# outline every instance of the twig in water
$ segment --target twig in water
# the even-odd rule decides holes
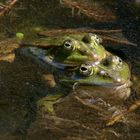
[[[18,0],[12,0],[9,4],[8,6],[3,6],[5,7],[1,10],[0,15],[1,16],[2,16],[10,10],[12,9],[12,8]]]
[[[99,112],[101,112],[105,114],[108,114],[106,111],[101,108],[97,106],[92,104],[93,105],[90,105],[83,100],[77,96],[75,94],[74,98],[81,103],[86,106],[88,106],[88,107],[93,109]]]
[[[130,113],[136,110],[140,105],[140,100],[138,100],[133,103],[135,104],[133,104],[126,110],[125,110],[122,112],[110,118],[106,125],[109,126],[113,125],[118,122],[126,115],[129,113]]]
[[[76,34],[83,33],[120,33],[123,31],[121,29],[117,29],[111,30],[102,29],[98,30],[100,29],[87,28],[83,28],[75,29],[70,28],[68,29],[46,29],[46,31],[40,32],[37,34],[44,36],[49,35],[47,36],[52,36],[50,35],[54,36],[60,34],[65,34],[70,33],[68,34],[72,33]]]
[[[81,3],[76,1],[66,0],[61,0],[60,3],[61,4],[62,4],[72,9],[78,9],[78,11],[79,11],[87,16],[91,18],[93,18],[98,21],[102,21],[115,20],[116,17],[113,15],[112,14],[112,13],[105,10],[102,11],[100,8],[100,10],[98,9],[94,9],[90,7],[85,3]]]

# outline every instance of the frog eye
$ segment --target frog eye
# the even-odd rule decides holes
[[[115,65],[119,68],[122,68],[123,64],[123,62],[121,58],[117,56],[114,56],[112,60],[113,64],[117,64]]]
[[[83,76],[88,76],[93,74],[93,71],[91,65],[87,64],[82,64],[80,68],[80,74],[85,75]]]
[[[75,48],[73,44],[72,40],[66,40],[64,43],[64,45],[65,49],[70,50],[74,50]]]
[[[121,64],[123,63],[123,62],[121,58],[120,57],[118,61],[120,65]]]
[[[93,34],[92,33],[88,33],[88,34],[84,36],[82,40],[86,43],[91,43],[91,37]]]
[[[119,64],[123,64],[121,63],[123,62],[121,58],[117,56],[114,56],[114,57],[112,61]]]
[[[98,43],[102,43],[102,37],[101,39],[98,35],[90,33],[86,35],[85,35],[83,39],[84,42],[87,43],[95,42]]]
[[[94,34],[92,36],[92,40],[97,42],[98,43],[102,43],[102,37],[101,39],[98,35]]]

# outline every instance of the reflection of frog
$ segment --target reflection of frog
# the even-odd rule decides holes
[[[36,47],[30,47],[29,49],[35,56],[36,54],[38,58],[42,59],[48,63],[52,63],[50,64],[56,67],[62,69],[66,66],[71,66],[78,65],[85,62],[90,61],[100,61],[104,58],[109,54],[100,43],[102,40],[97,35],[89,33],[90,34],[82,35],[73,35],[65,36],[42,38],[36,40],[28,43],[26,44],[33,46],[38,46]]]
[[[43,62],[49,73],[51,66],[51,72],[53,72],[55,77],[59,77],[58,80],[60,83],[68,85],[75,84],[75,83],[82,86],[77,90],[81,90],[83,89],[87,91],[91,95],[98,97],[110,99],[114,100],[120,100],[124,99],[124,100],[128,98],[130,94],[130,84],[131,86],[130,77],[130,73],[128,65],[124,62],[118,57],[107,52],[104,47],[100,45],[100,39],[96,39],[98,37],[92,34],[86,34],[88,35],[77,37],[66,36],[62,36],[59,40],[56,37],[51,39],[49,38],[44,39],[44,38],[31,44],[35,47],[31,47],[23,48],[22,51],[26,56],[30,57],[36,60],[40,63]],[[46,100],[45,104],[49,101],[49,95]],[[55,84],[54,87],[55,89]]]

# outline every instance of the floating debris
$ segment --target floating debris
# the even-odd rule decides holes
[[[53,75],[51,74],[43,74],[42,77],[42,81],[44,82],[45,86],[50,87],[55,87],[56,85],[56,83]]]
[[[136,110],[140,105],[140,100],[135,101],[127,110],[124,110],[120,113],[115,115],[110,118],[106,125],[109,126],[113,125],[120,121],[123,117]]]
[[[78,10],[78,14],[79,16],[81,12],[82,13],[87,16],[96,20],[97,21],[103,22],[106,21],[114,21],[116,18],[116,16],[111,13],[113,12],[109,11],[108,11],[104,9],[99,8],[101,9],[94,8],[90,6],[86,4],[88,3],[81,2],[83,3],[75,1],[68,0],[70,1],[66,0],[61,0],[60,3],[61,4],[67,7],[72,9],[72,15],[74,15],[74,9],[77,9]]]
[[[18,0],[9,0],[11,1],[7,1],[7,5],[2,5],[2,10],[0,12],[0,16],[2,16],[6,13],[11,10]],[[1,6],[1,5],[0,4],[0,6]]]

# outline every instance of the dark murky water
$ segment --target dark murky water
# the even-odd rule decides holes
[[[110,0],[102,1],[104,0],[68,0],[70,1],[62,0],[61,4],[59,0],[44,0],[38,1],[30,0],[22,0],[17,2],[10,12],[3,16],[0,16],[0,140],[11,140],[28,139],[33,140],[37,139],[46,140],[81,140],[104,139],[140,139],[140,121],[139,123],[140,113],[139,108],[128,115],[128,120],[124,123],[118,123],[108,128],[105,123],[106,115],[92,109],[80,103],[75,99],[69,95],[62,103],[55,104],[55,109],[56,115],[50,116],[44,113],[37,112],[37,101],[45,96],[42,87],[40,78],[45,69],[19,55],[17,51],[15,56],[14,50],[19,47],[15,38],[16,32],[21,32],[25,34],[25,37],[30,38],[34,37],[35,30],[44,28],[47,29],[69,29],[67,28],[76,29],[91,29],[89,28],[97,29],[110,30],[121,29],[123,36],[131,42],[137,44],[137,47],[124,45],[117,45],[112,49],[112,46],[108,44],[107,49],[111,50],[119,55],[123,54],[128,62],[131,63],[132,75],[139,78],[140,69],[139,28],[139,18],[140,6],[138,2],[123,0],[114,1]],[[140,89],[139,91],[140,86],[139,82],[140,80],[136,80],[134,83],[136,90],[139,96]],[[0,1],[0,5],[5,4],[6,0]],[[132,104],[133,102],[127,105]]]

